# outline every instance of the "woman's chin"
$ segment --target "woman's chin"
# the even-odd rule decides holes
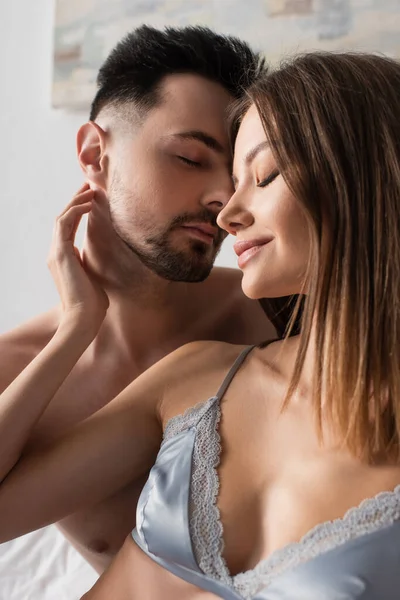
[[[250,282],[246,281],[245,274],[242,280],[242,290],[245,295],[250,299],[257,300],[265,297],[261,288],[258,282]]]
[[[249,274],[244,273],[241,284],[242,290],[246,297],[253,300],[266,299],[268,298],[273,299],[285,297],[305,293],[304,289],[296,282],[292,285],[286,280],[261,281],[255,278],[250,278]]]

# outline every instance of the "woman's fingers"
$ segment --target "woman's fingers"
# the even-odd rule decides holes
[[[85,203],[89,200],[94,198],[94,192],[89,186],[89,184],[85,183],[78,192],[73,198],[67,205],[64,210],[60,213],[59,217],[62,217],[71,207]]]
[[[85,209],[83,213],[82,213],[76,218],[74,226],[72,232],[71,238],[73,242],[75,241],[76,233],[82,218],[83,214],[90,212],[91,209],[93,205],[92,200],[91,200],[86,203],[80,206],[84,207],[89,204],[89,210]]]
[[[78,205],[72,206],[57,218],[54,233],[54,241],[58,246],[58,242],[70,242],[74,243],[76,232],[83,215],[89,213],[92,207],[92,201],[88,201]]]
[[[75,235],[81,219],[84,214],[90,212],[93,203],[89,201],[82,204],[70,207],[63,215],[59,217],[57,221],[59,234],[61,240],[74,242]]]
[[[106,293],[98,284],[93,281],[85,269],[79,251],[74,244],[76,232],[83,215],[89,213],[93,207],[94,193],[86,184],[80,190],[57,219],[54,226],[52,243],[47,263],[60,296],[65,318],[77,320],[86,328],[93,332],[97,332],[107,312],[109,301]]]

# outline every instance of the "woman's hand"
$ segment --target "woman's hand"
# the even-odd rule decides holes
[[[85,271],[79,250],[74,244],[77,230],[83,214],[88,214],[91,210],[95,192],[86,183],[80,190],[57,219],[53,233],[53,238],[48,260],[48,265],[56,285],[61,300],[63,312],[62,321],[72,322],[76,325],[83,326],[88,331],[95,335],[104,319],[110,302],[105,292],[97,282]]]

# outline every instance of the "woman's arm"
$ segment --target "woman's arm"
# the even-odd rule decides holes
[[[64,381],[83,353],[96,336],[108,308],[108,299],[104,291],[88,277],[83,268],[78,251],[74,245],[75,233],[83,214],[90,212],[94,193],[85,185],[56,221],[49,258],[49,266],[58,289],[62,305],[62,314],[57,332],[45,348],[0,395],[0,482],[4,479],[20,457],[33,428]]]
[[[168,358],[149,369],[103,409],[74,428],[65,436],[48,446],[22,456],[0,486],[0,543],[4,542],[59,520],[76,511],[95,504],[116,492],[148,471],[154,463],[162,438],[162,430],[160,414],[161,386],[169,369]]]
[[[88,335],[73,323],[63,322],[45,348],[20,374],[6,389],[0,396],[0,483],[7,475],[19,459],[29,438],[33,428],[68,375],[92,340],[92,336]]]

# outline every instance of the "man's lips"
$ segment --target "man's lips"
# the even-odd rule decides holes
[[[208,242],[212,242],[217,239],[218,233],[218,229],[210,224],[204,223],[188,223],[181,226],[186,229],[187,229],[201,239]]]

